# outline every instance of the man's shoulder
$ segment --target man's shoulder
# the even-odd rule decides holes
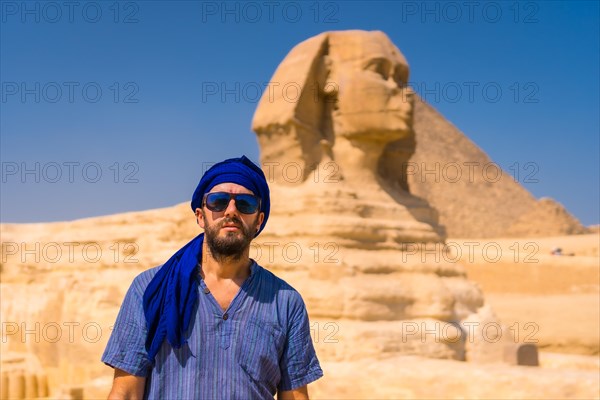
[[[146,288],[150,282],[163,265],[161,265],[145,270],[138,274],[134,279],[132,283],[132,286],[143,292]]]
[[[290,301],[297,301],[303,303],[302,297],[298,291],[291,285],[286,281],[269,270],[257,264],[259,268],[261,275],[261,279],[264,285],[269,288],[276,293],[279,298],[284,298]]]
[[[276,275],[272,272],[266,268],[255,262],[259,272],[260,272],[261,278],[264,282],[267,282],[272,285],[278,288],[278,289],[282,289],[295,290],[292,286],[283,279]]]

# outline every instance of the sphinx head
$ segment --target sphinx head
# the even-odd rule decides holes
[[[305,175],[324,158],[331,158],[340,163],[344,175],[352,175],[352,170],[377,170],[385,148],[401,147],[400,153],[411,155],[414,151],[414,134],[412,130],[412,118],[413,102],[411,89],[407,87],[409,70],[406,60],[385,34],[378,31],[341,31],[324,33],[309,39],[294,47],[279,66],[261,100],[255,114],[252,128],[257,133],[261,151],[262,162],[297,162],[304,166]]]
[[[407,88],[408,74],[408,65],[400,52],[382,32],[350,32],[333,33],[329,39],[328,76],[324,89],[336,101],[332,114],[334,134],[356,140],[390,142],[411,135],[412,115],[411,91]]]

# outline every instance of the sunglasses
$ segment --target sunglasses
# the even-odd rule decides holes
[[[203,202],[210,211],[219,212],[226,210],[232,198],[235,200],[235,205],[238,211],[244,214],[253,214],[259,210],[261,202],[260,198],[252,194],[238,193],[238,194],[223,192],[212,192],[204,195]]]

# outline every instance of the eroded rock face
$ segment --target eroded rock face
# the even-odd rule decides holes
[[[256,110],[252,127],[257,134],[263,167],[272,180],[282,187],[298,187],[303,192],[311,191],[311,181],[327,181],[330,185],[320,188],[319,196],[327,198],[354,198],[346,208],[352,213],[376,213],[378,201],[386,204],[384,217],[403,220],[394,227],[405,241],[437,241],[447,236],[458,237],[542,236],[549,233],[558,235],[588,232],[577,220],[564,211],[558,213],[542,201],[538,201],[520,185],[521,179],[535,179],[537,166],[530,161],[519,165],[519,178],[509,171],[502,171],[481,149],[408,87],[409,68],[405,58],[383,32],[343,31],[322,33],[295,46],[278,67]],[[364,227],[365,231],[382,231],[386,228],[373,221]],[[426,223],[434,233],[426,233],[427,228],[403,225],[409,221]],[[325,202],[322,214],[340,211]],[[288,204],[285,192],[274,197]],[[419,233],[413,237],[408,230]]]
[[[436,211],[425,202],[406,191],[407,186],[402,170],[391,170],[380,164],[385,149],[392,147],[403,154],[406,161],[414,153],[415,141],[412,127],[413,93],[408,87],[408,66],[402,54],[382,32],[346,31],[324,33],[299,44],[291,51],[278,68],[259,104],[253,122],[261,149],[261,162],[272,184],[273,216],[285,215],[286,225],[293,225],[296,234],[312,237],[315,231],[360,247],[399,249],[403,242],[441,242],[444,237],[443,228],[438,224]],[[276,89],[291,86],[300,88],[300,95],[292,102],[285,91]]]
[[[550,198],[541,198],[531,207],[529,211],[521,215],[508,229],[509,236],[539,236],[550,235],[573,234],[583,234],[589,231],[559,203]]]
[[[263,250],[276,246],[268,264],[302,293],[312,317],[325,321],[335,321],[345,341],[335,347],[335,354],[326,346],[321,348],[328,357],[351,359],[369,354],[402,353],[442,358],[465,359],[465,341],[445,338],[446,333],[456,328],[461,320],[476,313],[485,304],[478,286],[467,280],[461,265],[440,260],[422,262],[425,245],[443,243],[445,236],[436,211],[424,200],[410,194],[406,168],[408,160],[414,155],[416,142],[413,120],[414,94],[408,86],[409,67],[403,56],[383,32],[345,31],[324,33],[304,41],[292,49],[277,69],[257,108],[253,123],[261,150],[262,167],[270,181],[272,204],[268,226],[256,243]],[[280,87],[300,87],[300,95],[293,102]],[[376,346],[354,346],[360,336],[375,339]],[[293,257],[299,253],[289,251],[292,245],[304,250],[303,257]],[[376,333],[368,327],[376,321],[380,322]]]
[[[587,229],[560,205],[550,199],[536,200],[520,183],[526,180],[533,181],[540,178],[539,166],[535,162],[514,160],[516,170],[504,171],[488,157],[486,153],[424,100],[416,97],[414,103],[414,128],[416,141],[416,150],[406,165],[408,186],[411,193],[424,199],[439,212],[439,222],[444,226],[449,237],[474,238],[505,237],[537,237],[586,233]],[[384,154],[385,162],[392,169],[402,168],[403,159],[393,152]]]

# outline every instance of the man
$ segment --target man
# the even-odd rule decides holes
[[[155,398],[160,399],[254,399],[273,398],[276,392],[279,399],[308,399],[307,385],[323,375],[311,341],[308,317],[302,298],[293,288],[249,258],[250,241],[261,232],[267,221],[270,209],[269,189],[262,169],[243,156],[216,164],[205,173],[194,193],[191,204],[198,223],[205,231],[173,255],[164,265],[144,272],[135,278],[125,298],[103,357],[102,361],[115,369],[115,377],[109,399]]]

